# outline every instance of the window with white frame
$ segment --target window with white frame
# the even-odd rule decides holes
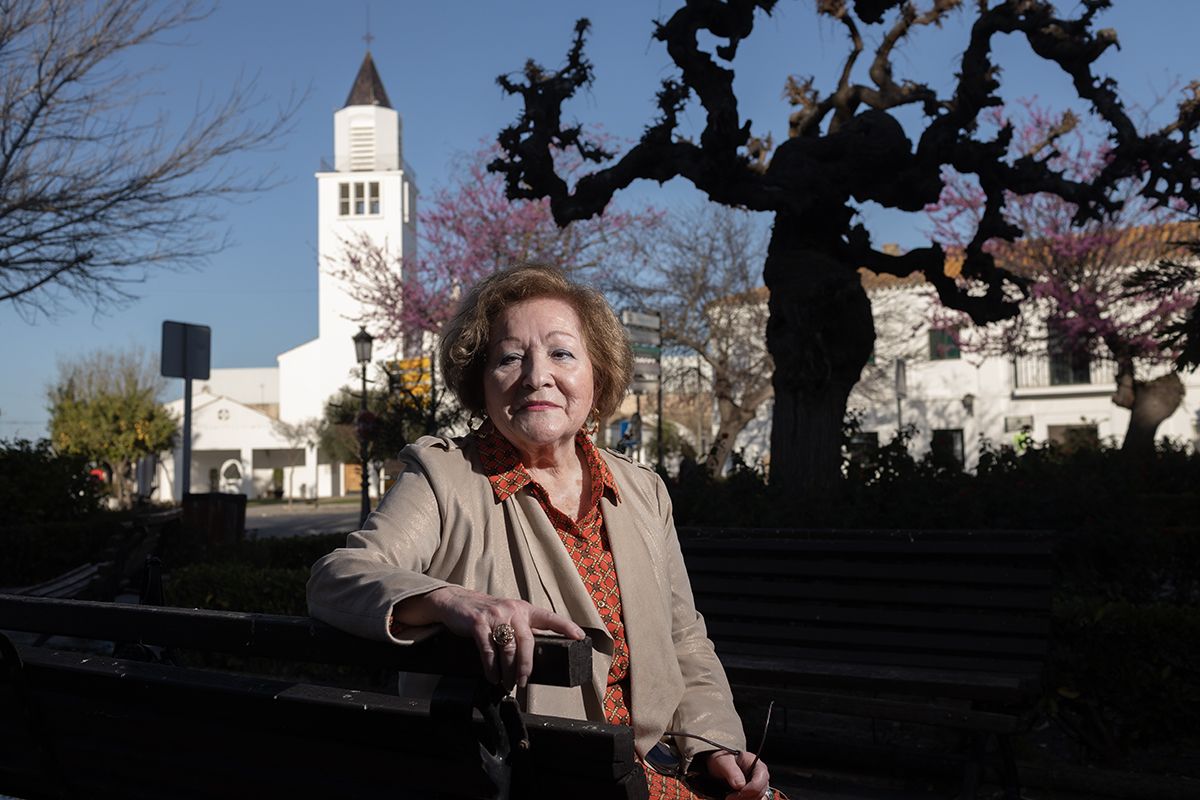
[[[344,182],[339,184],[338,196],[339,208],[339,216],[373,216],[381,214],[380,183],[375,181],[369,182]]]
[[[940,327],[929,330],[929,360],[949,360],[962,358],[959,344],[960,328],[956,327]]]

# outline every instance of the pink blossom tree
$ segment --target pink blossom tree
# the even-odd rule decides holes
[[[1103,75],[1097,60],[1118,42],[1115,31],[1098,25],[1111,0],[1080,0],[1067,17],[1053,3],[1030,0],[820,0],[814,9],[844,33],[845,53],[836,77],[825,83],[796,73],[781,81],[789,105],[788,138],[776,145],[741,114],[733,65],[779,0],[680,0],[650,28],[675,67],[657,91],[657,110],[634,145],[619,150],[598,145],[569,114],[568,104],[592,83],[595,70],[585,48],[590,22],[579,19],[563,65],[554,70],[529,59],[521,70],[498,77],[501,88],[520,102],[518,117],[497,136],[504,154],[490,166],[505,176],[509,197],[549,200],[560,225],[602,215],[615,194],[638,181],[686,180],[715,202],[774,215],[762,276],[770,294],[766,343],[774,364],[770,480],[784,491],[820,498],[840,482],[842,429],[849,395],[873,353],[875,333],[870,299],[862,285],[859,267],[900,278],[920,273],[944,305],[964,312],[980,325],[1013,317],[1027,290],[1021,277],[998,266],[981,245],[990,239],[1016,240],[1023,231],[1000,215],[1004,191],[1052,193],[1077,205],[1081,222],[1117,210],[1116,184],[1140,177],[1137,193],[1160,203],[1182,196],[1190,209],[1200,208],[1195,135],[1200,129],[1200,90],[1183,97],[1176,120],[1156,131],[1141,134],[1129,118],[1116,81]],[[979,136],[981,114],[1002,102],[1000,92],[1009,64],[1032,56],[1047,74],[1063,74],[1113,141],[1111,157],[1095,180],[1076,182],[1037,158],[1005,159],[1012,131]],[[940,195],[946,165],[976,176],[987,197],[976,236],[967,244],[958,276],[944,274],[945,250],[935,242],[894,255],[879,247],[860,211],[869,203],[900,212],[919,212]],[[903,47],[939,46],[936,30],[956,13],[968,16],[969,35],[960,53],[944,55],[958,67],[949,83],[936,73],[928,83],[907,73]],[[550,154],[566,149],[588,163],[578,180],[564,180]],[[1001,40],[1020,41],[1021,51],[995,49]],[[807,54],[796,48],[797,70]]]
[[[404,264],[383,246],[363,237],[345,244],[343,261],[332,266],[332,272],[347,283],[352,295],[368,308],[364,321],[385,340],[397,341],[424,333],[437,334],[454,311],[461,292],[497,269],[522,263],[559,267],[579,279],[603,287],[613,272],[624,269],[632,237],[643,236],[655,227],[661,215],[651,209],[635,212],[609,208],[604,215],[560,228],[555,223],[547,200],[508,200],[503,178],[487,170],[487,164],[496,157],[497,148],[486,148],[464,157],[449,184],[436,190],[427,209],[420,212],[420,254],[413,264]]]
[[[1138,194],[1131,179],[1117,187],[1117,212],[1080,221],[1078,205],[1050,193],[1004,194],[1004,218],[1026,234],[1015,242],[993,237],[982,245],[998,265],[1029,281],[1028,297],[1015,317],[972,330],[960,345],[977,353],[1057,358],[1085,369],[1093,358],[1113,362],[1114,403],[1132,412],[1124,443],[1127,452],[1150,453],[1158,426],[1179,408],[1185,390],[1177,372],[1180,342],[1167,334],[1196,305],[1199,286],[1194,280],[1173,281],[1169,286],[1143,278],[1158,260],[1178,253],[1188,232],[1183,216],[1170,205],[1153,203]],[[1088,183],[1111,162],[1111,145],[1091,133],[1071,112],[1055,114],[1033,102],[1023,100],[1019,109],[991,108],[983,119],[994,129],[1013,129],[1009,157],[1040,159],[1071,180]],[[944,172],[945,184],[938,202],[926,207],[933,224],[932,238],[947,249],[961,251],[974,239],[988,199],[978,183],[948,167]],[[957,329],[967,320],[959,312],[935,310],[935,326]]]
[[[650,208],[634,212],[610,207],[604,215],[560,228],[553,219],[549,200],[508,200],[503,177],[488,171],[486,165],[498,155],[498,148],[490,147],[463,157],[449,183],[434,191],[431,202],[419,212],[420,240],[418,257],[408,264],[385,246],[365,236],[344,243],[342,258],[326,267],[347,286],[351,295],[367,309],[361,320],[384,341],[403,342],[409,358],[388,379],[408,400],[403,407],[414,410],[428,429],[444,418],[448,397],[432,380],[429,358],[432,339],[453,314],[462,292],[485,276],[501,268],[522,264],[553,266],[602,289],[613,284],[614,275],[629,268],[632,253],[657,225],[662,215]],[[573,165],[565,159],[560,168],[570,175]]]

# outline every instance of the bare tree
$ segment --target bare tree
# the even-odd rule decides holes
[[[295,456],[296,450],[314,448],[319,441],[322,434],[322,420],[315,418],[310,418],[294,423],[290,423],[280,420],[274,420],[272,424],[277,434],[287,442],[289,450],[288,495],[288,507],[292,508],[294,495],[293,489],[295,469],[304,463],[303,459],[297,463]]]
[[[1115,81],[1095,73],[1093,64],[1117,41],[1114,31],[1094,27],[1110,0],[1082,0],[1076,17],[1060,17],[1052,4],[1041,0],[929,0],[921,6],[905,0],[819,0],[816,11],[836,21],[846,33],[847,54],[835,84],[823,93],[812,79],[788,78],[785,92],[795,110],[789,119],[789,138],[773,151],[740,116],[730,65],[756,25],[756,15],[773,13],[777,0],[688,0],[653,30],[681,73],[662,82],[657,113],[637,142],[619,155],[586,138],[580,125],[564,120],[563,104],[592,81],[592,65],[583,51],[589,22],[580,20],[564,66],[552,71],[530,60],[520,74],[500,76],[500,87],[524,101],[519,119],[498,136],[505,155],[491,166],[505,175],[510,198],[550,198],[554,218],[561,225],[600,214],[616,193],[640,179],[685,178],[716,202],[775,214],[763,276],[771,295],[767,342],[775,363],[770,479],[785,489],[824,491],[837,483],[841,465],[841,428],[848,396],[873,352],[875,335],[870,304],[857,268],[899,276],[922,273],[944,305],[967,313],[980,324],[1012,317],[1029,290],[1028,281],[997,265],[984,243],[1019,238],[1024,232],[1002,214],[1006,192],[1054,194],[1078,207],[1078,221],[1114,213],[1121,204],[1111,190],[1129,178],[1138,181],[1138,193],[1157,203],[1179,198],[1187,209],[1200,206],[1194,136],[1200,120],[1200,84],[1181,103],[1176,121],[1152,133],[1140,135],[1121,103]],[[1009,126],[986,139],[978,127],[981,112],[1000,103],[1001,68],[993,60],[993,40],[1010,35],[1022,39],[1035,57],[1069,77],[1078,95],[1105,127],[1113,148],[1103,169],[1089,181],[1071,179],[1043,157],[1008,157]],[[913,213],[938,199],[945,167],[975,175],[987,199],[958,276],[944,273],[945,253],[935,242],[894,256],[876,247],[857,214],[863,202]],[[929,84],[896,77],[897,48],[959,9],[974,16],[950,93],[941,95]],[[551,153],[571,148],[596,167],[569,183],[556,171]],[[694,139],[679,135],[679,122],[694,95],[703,109],[704,128]],[[900,119],[907,109],[924,115],[913,141]],[[863,70],[858,62],[870,40],[878,41]]]
[[[682,423],[690,428],[698,417],[703,427],[711,423],[711,403],[717,405],[718,429],[706,458],[706,469],[718,475],[732,454],[738,434],[753,420],[760,406],[771,397],[772,361],[764,343],[768,313],[767,293],[760,280],[760,266],[766,250],[765,235],[748,212],[708,203],[669,215],[652,237],[641,237],[643,268],[636,273],[610,277],[625,304],[661,311],[663,342],[668,348],[694,354],[703,364],[684,357],[682,369],[696,374],[664,375],[664,380],[673,385],[703,387],[683,411]]]
[[[213,201],[265,188],[268,176],[250,177],[232,171],[229,156],[269,144],[288,126],[299,103],[293,98],[265,122],[246,117],[257,104],[252,84],[236,86],[222,99],[199,103],[195,116],[177,131],[163,115],[149,119],[139,102],[146,91],[144,76],[122,65],[129,52],[208,15],[210,9],[195,0],[162,4],[147,0],[8,0],[0,4],[0,301],[11,301],[29,320],[61,310],[67,296],[100,310],[132,299],[132,288],[154,268],[192,265],[224,247],[226,240],[211,224],[221,219]]]

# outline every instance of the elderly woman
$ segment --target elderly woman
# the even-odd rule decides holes
[[[623,330],[601,295],[548,268],[524,267],[498,272],[475,285],[444,332],[440,355],[444,377],[466,408],[485,420],[464,439],[426,437],[402,451],[403,473],[361,530],[314,566],[307,593],[312,616],[369,639],[399,641],[407,627],[438,623],[477,643],[486,673],[515,690],[528,711],[633,726],[637,753],[647,761],[651,797],[694,797],[682,781],[654,770],[666,748],[722,784],[731,798],[759,798],[767,794],[768,769],[748,751],[724,673],[694,605],[665,487],[655,472],[619,455],[597,449],[590,438],[600,419],[614,411],[630,383],[632,358]],[[593,638],[594,650],[592,684],[574,689],[529,685],[534,631]],[[704,738],[742,752],[716,750]]]

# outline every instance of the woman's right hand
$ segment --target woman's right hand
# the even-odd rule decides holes
[[[442,624],[455,634],[473,639],[477,645],[485,675],[506,687],[526,686],[532,667],[535,630],[558,633],[572,639],[583,639],[584,631],[570,619],[520,600],[504,599],[457,586],[446,586],[423,595],[409,598],[397,604],[393,610],[393,621],[408,625]],[[512,625],[515,636],[507,645],[497,645],[492,638],[493,629],[502,624]]]

